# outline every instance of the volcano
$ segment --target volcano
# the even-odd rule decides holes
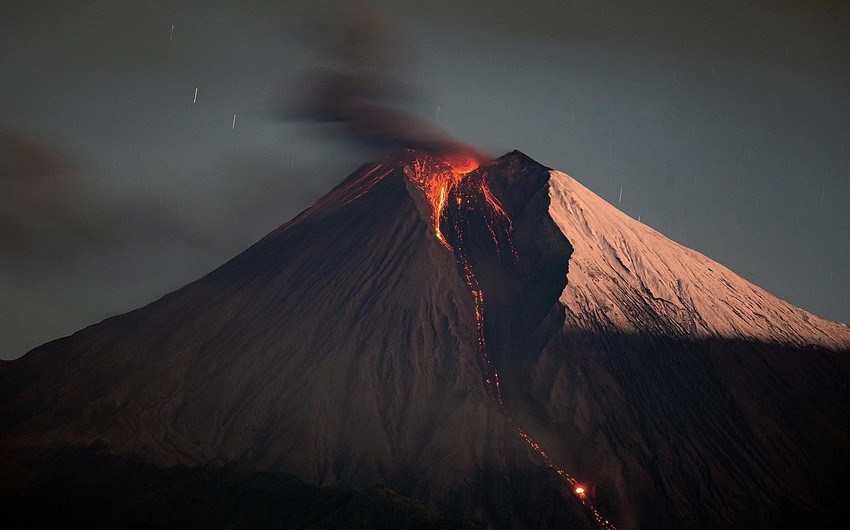
[[[313,485],[366,489],[380,484],[443,517],[495,528],[845,527],[849,516],[846,492],[850,490],[850,357],[850,327],[818,318],[771,295],[708,258],[678,244],[615,209],[572,178],[514,151],[492,162],[443,159],[415,152],[361,167],[317,203],[211,273],[149,305],[36,348],[18,360],[0,364],[0,455],[9,464],[21,455],[54,448],[99,447],[113,457],[138,459],[159,468],[236,465],[250,473],[287,473]],[[23,479],[6,477],[7,492]]]

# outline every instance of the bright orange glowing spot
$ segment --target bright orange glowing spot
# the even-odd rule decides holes
[[[464,215],[484,215],[488,229],[498,254],[501,241],[507,241],[516,263],[519,259],[512,243],[512,223],[505,209],[489,188],[486,177],[486,169],[473,173],[481,165],[475,157],[460,155],[437,158],[427,154],[414,153],[415,157],[405,169],[405,173],[418,188],[431,208],[431,224],[436,237],[452,254],[463,271],[465,281],[472,297],[478,344],[478,359],[487,395],[496,403],[511,422],[515,422],[514,415],[502,400],[499,373],[488,355],[485,333],[485,296],[464,243]],[[538,443],[516,422],[516,432],[539,456],[548,467],[557,473],[574,491],[580,503],[591,512],[599,527],[605,530],[616,530],[615,526],[601,516],[586,494],[585,487],[552,460]],[[447,205],[451,208],[450,196],[454,192],[457,211],[452,215],[445,215]],[[442,231],[442,225],[444,221],[454,242],[450,245]]]
[[[443,215],[451,193],[455,193],[455,201],[458,208],[462,207],[465,201],[472,201],[474,196],[480,193],[491,210],[487,220],[487,226],[499,253],[500,239],[496,231],[503,232],[503,228],[497,228],[495,224],[502,222],[507,224],[506,234],[515,259],[517,257],[510,240],[512,229],[511,220],[497,198],[492,193],[483,174],[473,176],[469,174],[479,169],[480,161],[476,156],[468,154],[458,154],[440,158],[426,154],[417,153],[404,172],[420,190],[431,208],[431,222],[434,233],[443,246],[454,252],[442,231]]]
[[[447,162],[453,172],[462,175],[464,175],[473,171],[479,167],[479,161],[472,157],[456,157],[448,160]]]
[[[441,227],[442,216],[450,193],[459,185],[466,173],[470,172],[478,166],[476,162],[472,168],[470,163],[463,162],[463,158],[456,164],[464,169],[471,167],[468,171],[462,172],[449,162],[437,159],[433,157],[424,155],[417,155],[410,165],[408,175],[421,191],[431,207],[432,215],[432,227],[437,238],[446,248],[451,249],[442,232]]]

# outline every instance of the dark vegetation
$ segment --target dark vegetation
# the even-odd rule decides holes
[[[57,449],[3,455],[0,476],[0,511],[5,522],[16,521],[17,528],[95,528],[128,529],[205,528],[356,529],[388,528],[463,530],[476,528],[468,524],[440,519],[421,505],[382,486],[359,490],[342,487],[320,487],[307,484],[290,474],[250,471],[233,464],[221,467],[211,465],[160,467],[137,457],[111,454],[103,444],[97,443],[89,447],[67,446]]]

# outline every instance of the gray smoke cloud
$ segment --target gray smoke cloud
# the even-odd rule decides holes
[[[318,52],[317,65],[297,82],[296,92],[300,95],[285,105],[284,117],[291,119],[336,124],[330,133],[335,137],[380,154],[394,154],[410,149],[428,152],[438,156],[462,154],[483,158],[476,149],[457,140],[433,123],[406,109],[421,99],[423,91],[404,80],[403,75],[417,60],[408,38],[403,39],[392,31],[375,9],[359,9],[338,17],[324,17],[310,25],[311,31],[305,34],[306,46]]]
[[[704,253],[771,292],[820,316],[847,321],[850,296],[847,201],[850,196],[846,51],[850,13],[845,2],[660,2],[533,2],[373,0],[383,19],[345,2],[246,0],[242,2],[165,2],[4,0],[0,12],[0,130],[3,134],[0,168],[0,358],[18,357],[39,344],[152,301],[211,270],[308,206],[354,169],[384,151],[412,146],[453,145],[455,137],[497,155],[517,148],[547,166],[565,170],[609,202],[683,244]]]
[[[61,261],[71,260],[82,254],[120,247],[129,247],[165,237],[185,239],[195,244],[202,240],[190,221],[170,207],[159,204],[154,197],[126,195],[111,196],[96,188],[85,176],[87,169],[83,161],[75,157],[62,147],[15,132],[0,133],[0,244],[4,265],[13,267],[28,258]]]
[[[38,137],[30,133],[0,131],[0,337],[0,359],[16,358],[41,343],[141,305],[200,276],[227,260],[296,212],[314,196],[306,185],[293,191],[295,174],[285,158],[246,152],[216,163],[211,175],[203,166],[189,180],[196,183],[181,192],[161,195],[148,189],[123,187],[116,190],[105,184],[115,178],[103,175],[61,139]],[[299,181],[321,183],[321,177],[308,171],[297,171]]]

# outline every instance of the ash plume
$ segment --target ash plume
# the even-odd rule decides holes
[[[415,61],[409,45],[389,29],[375,10],[364,10],[347,17],[337,17],[347,22],[312,29],[311,35],[322,35],[321,39],[308,39],[308,46],[320,54],[317,67],[302,78],[297,89],[301,94],[285,113],[289,119],[336,124],[332,134],[356,147],[365,147],[383,154],[399,153],[409,149],[428,152],[437,156],[460,153],[482,159],[477,150],[460,142],[431,122],[400,107],[416,101],[422,93],[404,80],[400,74]]]
[[[66,149],[13,132],[0,132],[0,239],[0,249],[4,254],[4,263],[16,262],[26,256],[45,264],[50,260],[78,258],[91,253],[98,253],[173,237],[190,238],[193,227],[176,212],[159,206],[152,197],[109,196],[93,186],[86,173],[89,169],[79,157],[69,154]]]

